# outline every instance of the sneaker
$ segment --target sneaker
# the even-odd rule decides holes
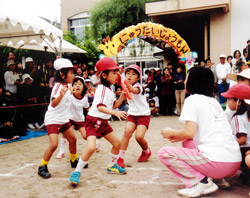
[[[64,157],[65,155],[65,153],[60,153],[60,152],[56,155],[56,159],[60,159]]]
[[[81,175],[81,173],[77,171],[73,172],[72,172],[70,176],[70,180],[71,184],[75,185],[79,184],[79,179]]]
[[[34,125],[32,124],[28,124],[28,128],[31,129],[35,129]]]
[[[102,149],[100,149],[101,145],[100,145],[99,141],[96,141],[96,152],[98,152]]]
[[[46,179],[51,177],[51,175],[48,170],[47,165],[42,165],[44,166],[39,166],[38,171],[38,175],[42,176],[41,177]]]
[[[36,127],[35,128],[39,129],[39,127],[40,127],[38,123],[34,123],[32,124]]]
[[[70,163],[72,168],[76,168],[79,160],[78,157],[73,163],[70,159]]]
[[[127,171],[116,164],[115,164],[111,167],[109,164],[107,168],[108,173],[113,174],[120,174],[120,175],[128,173],[127,172]]]
[[[73,163],[70,159],[71,166],[72,168],[76,168],[79,160],[79,158],[77,158]],[[86,169],[84,168],[88,168],[88,162],[83,168]]]
[[[117,161],[117,165],[123,168],[125,167],[124,163],[124,159],[119,157]]]
[[[221,179],[217,179],[213,181],[217,184],[215,185],[219,185],[217,186],[223,189],[229,188],[230,187],[230,183],[223,178]]]
[[[209,194],[216,191],[217,189],[218,191],[218,186],[214,183],[213,182],[211,179],[208,179],[208,183],[207,184],[201,183],[201,182],[189,188],[187,188],[179,190],[178,191],[179,194],[184,196],[191,197],[198,197],[204,195]]]
[[[141,155],[138,159],[138,162],[146,162],[151,155],[151,151],[149,147],[148,149],[148,153],[147,153],[143,151],[142,151]]]

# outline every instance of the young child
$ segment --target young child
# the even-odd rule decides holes
[[[149,106],[146,100],[146,96],[144,95],[144,91],[142,87],[138,82],[141,76],[141,70],[139,66],[135,65],[129,65],[125,70],[125,74],[126,80],[128,84],[128,91],[133,92],[133,99],[127,103],[129,103],[128,118],[127,116],[125,131],[122,138],[121,143],[121,148],[119,154],[118,165],[124,168],[124,156],[128,146],[130,138],[131,138],[135,130],[136,130],[135,134],[135,138],[138,143],[142,149],[142,153],[138,159],[138,162],[143,162],[147,161],[151,154],[150,148],[148,147],[148,143],[144,138],[149,125],[150,119],[150,111]]]
[[[214,75],[210,69],[202,67],[192,67],[189,71],[185,85],[186,85],[186,90],[190,95],[185,101],[181,114],[179,119],[185,122],[185,128],[180,130],[168,128],[168,127],[161,130],[162,136],[172,142],[182,141],[183,148],[181,147],[175,147],[165,146],[161,148],[158,154],[161,162],[182,182],[183,182],[186,188],[178,190],[178,194],[190,197],[196,197],[214,192],[219,188],[211,179],[207,178],[219,179],[230,176],[236,173],[240,166],[241,160],[241,155],[238,143],[237,142],[232,134],[232,130],[229,123],[226,118],[220,105],[217,100],[213,96]]]
[[[74,185],[78,184],[82,169],[88,162],[88,161],[93,154],[95,150],[96,146],[96,138],[100,138],[103,137],[111,143],[112,147],[110,155],[110,161],[107,167],[108,173],[117,174],[126,174],[126,170],[120,167],[116,164],[117,162],[119,152],[121,143],[117,135],[113,131],[111,127],[108,123],[108,119],[113,115],[121,119],[121,118],[126,119],[127,113],[122,111],[115,111],[111,109],[115,109],[120,106],[125,98],[126,97],[122,94],[120,98],[115,101],[115,95],[110,86],[115,84],[119,68],[113,60],[109,58],[105,57],[96,62],[96,67],[99,73],[100,71],[101,84],[98,85],[91,108],[86,118],[86,125],[87,147],[84,151],[80,158],[77,166],[75,170],[70,177],[70,182]]]
[[[76,167],[78,161],[77,157],[76,138],[71,127],[69,120],[69,114],[68,114],[70,107],[70,91],[68,87],[68,83],[72,84],[74,77],[74,71],[73,66],[70,60],[61,58],[54,61],[54,66],[56,70],[56,83],[52,91],[51,96],[51,100],[47,111],[45,115],[45,124],[48,135],[49,136],[50,144],[47,149],[46,148],[40,167],[39,165],[38,174],[43,178],[47,178],[52,177],[48,170],[47,166],[51,157],[56,149],[58,145],[58,134],[63,132],[63,134],[69,142],[70,159],[71,167],[74,168]]]
[[[69,112],[69,117],[71,125],[74,125],[75,129],[79,131],[84,139],[86,140],[85,121],[85,117],[83,113],[83,109],[84,107],[87,111],[89,107],[88,97],[84,96],[87,89],[84,85],[84,78],[79,76],[76,76],[73,81],[72,86],[72,95],[70,96],[71,102],[71,106]],[[65,154],[65,150],[66,138],[62,135],[61,139],[60,150],[56,157],[57,159],[61,159]],[[100,151],[100,145],[98,140],[97,139],[96,146],[96,151]]]
[[[149,106],[151,113],[152,116],[159,116],[159,112],[158,108],[155,103],[155,100],[151,99],[149,99]]]
[[[242,172],[241,177],[243,183],[248,183],[249,185],[250,179],[250,170],[247,166],[245,162],[245,156],[246,152],[250,150],[250,122],[248,121],[247,114],[247,109],[249,109],[248,104],[243,100],[248,99],[250,99],[250,86],[249,86],[242,84],[237,84],[233,86],[226,92],[222,93],[223,97],[227,98],[227,104],[231,111],[235,111],[235,113],[232,118],[231,123],[233,131],[233,133],[235,136],[240,147],[243,159],[241,165]]]

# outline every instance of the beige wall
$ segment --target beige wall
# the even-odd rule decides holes
[[[230,18],[231,12],[225,13],[219,12],[215,12],[210,14],[210,57],[212,61],[212,62],[217,63],[219,62],[219,55],[221,54],[230,55],[231,47],[231,16]]]
[[[101,1],[99,0],[61,0],[61,26],[63,31],[68,31],[69,29],[68,18],[69,18],[77,14],[84,12],[89,11],[96,2]]]

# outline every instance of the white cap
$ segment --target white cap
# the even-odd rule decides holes
[[[57,70],[61,70],[63,68],[73,68],[73,65],[71,61],[67,59],[63,58],[59,58],[58,60],[57,58],[54,62],[54,68]]]
[[[85,78],[85,83],[86,83],[90,82],[91,84],[91,81],[88,77],[86,80]]]
[[[29,74],[26,73],[22,75],[22,82],[24,83],[26,78],[29,78],[31,81],[32,83],[33,80]]]
[[[33,62],[33,59],[31,57],[27,57],[25,60],[25,62]]]
[[[226,58],[226,55],[224,54],[222,54],[218,57],[221,58]]]

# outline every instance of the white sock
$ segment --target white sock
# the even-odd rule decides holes
[[[126,150],[120,150],[119,153],[119,157],[123,159],[125,155]]]
[[[60,153],[65,153],[65,147],[67,140],[66,138],[61,137],[60,146],[59,154]]]
[[[110,161],[109,165],[112,166],[117,163],[117,158],[118,160],[119,155],[117,155],[110,153]]]
[[[83,168],[88,162],[83,161],[80,156],[76,169],[75,168],[75,172],[81,172]]]

